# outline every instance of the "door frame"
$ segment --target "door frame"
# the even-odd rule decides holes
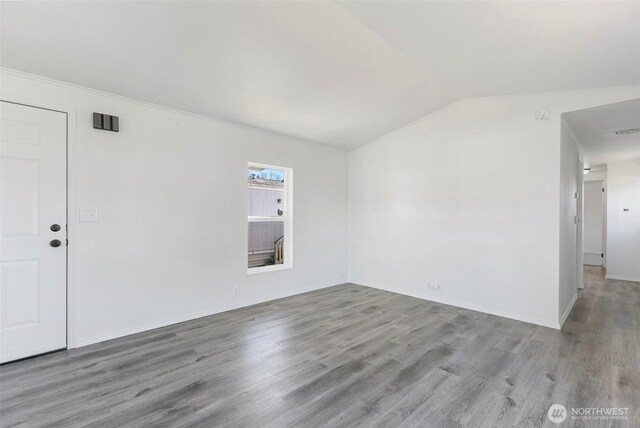
[[[583,243],[584,193],[584,161],[582,155],[578,154],[577,158],[576,197],[576,221],[575,223],[576,229],[576,286],[579,290],[584,288],[584,279],[583,262],[584,264]]]
[[[69,104],[45,101],[29,97],[12,94],[6,91],[0,91],[0,100],[24,106],[63,113],[66,115],[66,163],[67,235],[68,243],[67,247],[66,286],[66,349],[77,348],[77,270],[78,266],[77,235],[78,214],[77,201],[77,111],[76,107]]]
[[[602,219],[602,259],[602,266],[605,270],[607,266],[607,229],[608,221],[607,216],[608,208],[608,204],[607,200],[608,196],[607,181],[606,177],[601,181],[602,189],[602,208],[603,212]]]
[[[601,194],[602,213],[601,236],[602,243],[601,245],[602,265],[601,267],[606,269],[607,261],[607,213],[608,209],[607,204],[607,181],[606,177],[591,180],[585,179],[583,183],[599,183],[601,189],[600,196]]]

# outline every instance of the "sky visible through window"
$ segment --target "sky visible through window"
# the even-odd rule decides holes
[[[269,180],[280,181],[284,181],[284,172],[279,170],[268,169],[264,169],[260,171],[249,168],[248,171],[248,178],[253,179],[259,178]]]

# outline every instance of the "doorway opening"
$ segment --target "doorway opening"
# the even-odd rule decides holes
[[[638,245],[640,234],[640,119],[640,98],[628,100],[562,113],[564,130],[562,140],[569,145],[575,145],[585,162],[583,193],[583,205],[578,207],[578,215],[582,215],[583,241],[576,243],[580,266],[585,265],[591,270],[598,268],[605,271],[606,279],[635,282],[640,282],[640,249]]]
[[[583,248],[584,256],[583,261],[584,265],[602,267],[606,267],[606,188],[605,180],[601,179],[590,180],[585,175],[584,190],[584,203]]]

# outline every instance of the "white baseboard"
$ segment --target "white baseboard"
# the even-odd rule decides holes
[[[559,326],[560,324],[560,329],[561,329],[569,315],[577,299],[578,296],[576,292],[573,297],[571,301],[565,310],[560,319]]]
[[[231,306],[226,308],[223,307],[195,312],[172,318],[165,319],[117,330],[107,332],[99,335],[78,339],[74,346],[69,346],[69,349],[86,346],[102,342],[139,333],[195,319],[212,315],[234,309],[236,308]]]
[[[284,298],[317,290],[347,283],[346,279],[342,281],[327,283],[307,288],[295,293],[282,296],[278,296],[264,300],[252,302],[245,304],[239,304],[227,305],[186,314],[177,317],[169,318],[113,331],[102,334],[85,338],[80,338],[73,345],[69,344],[68,349],[77,348],[94,344],[143,332],[175,324],[221,313],[250,306]]]
[[[607,273],[605,277],[607,279],[618,280],[634,282],[640,282],[640,277],[621,276],[619,275],[611,275]]]
[[[351,281],[352,283],[404,295],[447,305],[475,311],[528,323],[559,330],[561,329],[561,325],[556,321],[546,320],[503,311],[497,310],[479,305],[447,299],[439,298],[431,296],[427,297],[398,291],[379,284],[356,282]]]

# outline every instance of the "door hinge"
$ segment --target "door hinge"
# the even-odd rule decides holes
[[[601,258],[605,257],[604,256],[603,252],[602,254],[601,252]]]
[[[66,246],[70,245],[69,244],[69,240],[67,238],[66,240]]]

